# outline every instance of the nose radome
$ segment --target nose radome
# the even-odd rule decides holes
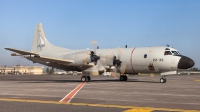
[[[185,56],[182,56],[180,60],[179,61],[178,65],[178,69],[187,69],[193,67],[195,63],[194,62],[193,60]]]

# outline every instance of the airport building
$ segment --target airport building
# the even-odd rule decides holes
[[[12,67],[0,67],[0,74],[6,74],[4,75],[9,74],[14,74],[12,75],[16,74],[14,75],[25,74],[31,74],[35,75],[44,74],[44,67],[42,66],[16,66]]]

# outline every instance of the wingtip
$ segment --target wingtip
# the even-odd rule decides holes
[[[7,50],[11,48],[3,48]]]

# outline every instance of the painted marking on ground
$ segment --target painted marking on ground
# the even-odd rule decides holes
[[[83,82],[79,85],[73,90],[69,93],[62,99],[58,102],[67,103],[65,102],[69,103],[72,99],[78,92],[85,84],[85,82]]]
[[[200,82],[200,80],[195,80],[196,82]]]
[[[153,112],[155,110],[147,109],[139,108],[141,109],[130,109],[123,112]]]
[[[200,112],[200,110],[190,110],[178,109],[162,108],[145,107],[129,106],[116,105],[102,104],[97,104],[81,103],[65,103],[54,101],[49,101],[35,100],[19,99],[4,98],[0,98],[0,101],[16,102],[21,102],[34,103],[49,104],[54,104],[67,105],[82,106],[98,107],[107,108],[120,108],[129,109],[123,112],[150,112],[157,111],[168,112],[172,111],[175,112],[173,111],[180,112]]]

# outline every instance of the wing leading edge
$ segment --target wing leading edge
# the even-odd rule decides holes
[[[30,52],[22,50],[15,49],[11,48],[4,48],[7,50],[12,51],[18,53],[22,55],[40,55],[38,53]]]

